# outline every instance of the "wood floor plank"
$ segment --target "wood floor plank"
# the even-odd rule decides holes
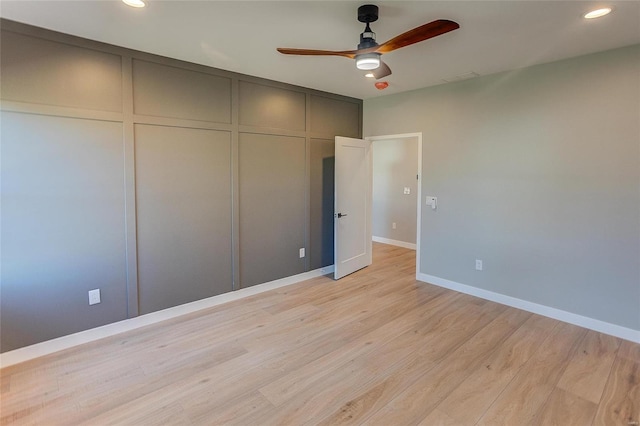
[[[443,361],[423,375],[378,411],[365,421],[365,424],[375,425],[406,424],[415,424],[421,421],[454,389],[479,365],[531,315],[528,313],[512,309],[504,310],[489,326],[483,328],[461,345]]]
[[[382,311],[372,310],[372,312],[366,309],[350,316],[341,311],[339,316],[342,320],[331,328],[326,328],[319,334],[319,338],[309,338],[311,334],[303,326],[299,326],[295,333],[289,331],[289,351],[287,346],[283,346],[284,342],[275,346],[274,356],[255,365],[246,365],[243,374],[251,377],[251,381],[236,380],[234,376],[218,378],[217,385],[222,389],[214,392],[217,396],[214,401],[195,395],[183,403],[189,405],[189,411],[199,414],[201,410],[209,411],[215,408],[217,404],[226,405],[234,398],[240,397],[245,393],[261,386],[268,381],[272,381],[285,374],[313,362],[317,358],[339,350],[355,338],[381,326],[406,311],[407,306],[396,301],[396,305],[387,305],[388,310]],[[263,347],[257,349],[261,354],[265,351]],[[326,311],[335,314],[333,308]],[[350,320],[345,323],[345,318]],[[292,343],[297,347],[291,347]]]
[[[618,351],[618,356],[626,359],[630,361],[640,363],[640,344],[630,342],[630,341],[623,340]]]
[[[411,360],[407,364],[399,363],[398,369],[384,370],[383,374],[372,375],[373,379],[366,382],[362,381],[344,392],[339,399],[334,398],[331,405],[324,405],[325,411],[316,417],[321,418],[328,412],[332,413],[321,421],[318,425],[357,424],[389,401],[395,395],[410,385],[423,374],[437,366],[427,358],[412,352],[406,360]]]
[[[600,400],[607,381],[621,341],[617,338],[593,331],[588,331],[585,337],[578,348],[574,357],[561,377],[557,386],[585,400],[598,404]]]
[[[104,425],[124,425],[128,424],[133,425],[158,426],[169,425],[188,425],[192,424],[186,413],[180,404],[176,403],[166,405],[149,407],[142,413],[138,406],[130,408],[125,405],[114,411],[107,412],[80,423],[78,424],[87,426]]]
[[[417,425],[420,426],[460,426],[464,424],[456,420],[445,413],[437,409],[435,409],[424,419]]]
[[[408,307],[399,303],[395,308],[380,312],[374,312],[362,311],[363,320],[357,321],[358,327],[340,326],[338,331],[324,333],[322,339],[289,351],[281,351],[281,356],[265,361],[244,373],[253,379],[249,383],[236,380],[223,381],[217,380],[223,391],[214,392],[218,394],[215,403],[196,395],[183,402],[190,412],[199,414],[203,411],[210,411],[215,408],[217,404],[230,404],[234,398],[241,398],[243,394],[270,383],[282,383],[282,378],[289,374],[297,375],[302,382],[306,376],[308,381],[311,375],[299,372],[299,370],[307,371],[307,366],[312,366],[309,372],[318,371],[313,366],[322,365],[324,359],[335,357],[339,359],[344,347],[351,347],[368,346],[367,342],[372,343],[376,341],[371,334],[378,333],[379,327],[383,324],[407,311]],[[324,364],[338,366],[339,362]],[[326,368],[321,372],[326,375]]]
[[[434,365],[430,361],[418,355],[412,345],[401,346],[390,343],[374,353],[370,353],[328,372],[317,382],[315,387],[307,388],[288,401],[277,409],[259,413],[256,417],[244,418],[245,424],[256,424],[279,425],[290,424],[301,425],[312,419],[314,423],[328,413],[337,409],[347,400],[355,396],[363,388],[375,387],[374,383],[378,383],[400,372],[429,370]]]
[[[564,370],[574,355],[577,345],[586,333],[585,329],[568,324],[558,324],[553,333],[518,373],[500,396],[482,417],[477,424],[486,426],[500,424],[530,424],[551,394]]]
[[[0,395],[10,391],[11,387],[11,376],[7,376],[5,377],[1,377],[0,380]]]
[[[245,424],[239,423],[239,420],[246,416],[250,416],[259,411],[274,408],[271,404],[263,395],[256,391],[242,395],[242,398],[231,402],[220,407],[216,407],[213,412],[209,409],[190,410],[187,406],[185,408],[192,425],[212,425],[211,419],[215,418],[215,424],[222,425],[229,425],[238,424],[245,426]]]
[[[292,398],[300,391],[314,385],[318,380],[326,375],[328,370],[335,368],[355,358],[371,352],[378,347],[392,340],[399,335],[408,335],[411,340],[416,341],[414,336],[419,330],[420,323],[427,321],[444,309],[455,299],[456,295],[452,293],[436,298],[430,303],[425,304],[423,310],[421,305],[414,309],[402,307],[407,310],[405,314],[362,336],[339,349],[338,353],[331,353],[313,362],[306,364],[301,371],[296,370],[272,382],[259,390],[275,405],[279,405]],[[429,313],[421,316],[420,313]]]
[[[617,357],[614,364],[595,417],[594,425],[635,425],[640,424],[640,363],[632,361],[622,357]]]
[[[522,367],[533,355],[548,337],[558,323],[554,320],[536,315],[532,315],[484,362],[474,371],[437,406],[439,410],[456,420],[459,424],[474,425],[502,392]]]
[[[543,407],[536,414],[531,424],[538,426],[582,426],[591,424],[595,416],[597,408],[597,404],[586,400],[560,388],[556,388],[551,394]]]
[[[137,329],[0,370],[0,425],[154,425],[193,424],[250,426],[340,424],[420,425],[513,424],[571,424],[615,425],[638,421],[638,366],[640,362],[640,346],[505,306],[415,281],[415,251],[374,242],[374,264],[336,282],[329,277],[319,277]]]

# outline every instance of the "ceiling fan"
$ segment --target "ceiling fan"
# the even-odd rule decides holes
[[[390,68],[380,58],[382,54],[441,35],[459,28],[459,24],[449,20],[436,20],[413,29],[397,36],[379,45],[375,39],[375,34],[371,29],[369,24],[378,20],[378,7],[374,5],[363,5],[358,8],[358,20],[366,24],[365,30],[360,35],[360,41],[356,50],[340,51],[318,50],[287,48],[276,48],[279,53],[294,55],[339,56],[355,59],[357,68],[363,70],[370,71],[377,80],[391,74]]]

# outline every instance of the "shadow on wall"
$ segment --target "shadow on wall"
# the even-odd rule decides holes
[[[326,266],[334,263],[334,209],[335,211],[334,202],[334,183],[335,157],[328,157],[323,159],[322,170],[322,231],[321,254],[322,265]]]

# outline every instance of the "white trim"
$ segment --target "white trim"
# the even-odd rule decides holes
[[[423,136],[422,132],[418,132],[414,133],[407,133],[390,135],[370,136],[364,139],[371,141],[395,139],[416,138],[418,139],[418,154],[417,175],[418,173],[417,186],[418,190],[417,197],[417,208],[416,241],[415,249],[416,251],[416,280],[420,274],[421,246],[420,248],[421,232],[422,188],[422,168]]]
[[[481,298],[537,314],[582,327],[599,332],[634,342],[640,343],[640,331],[591,318],[528,301],[479,288],[459,283],[445,279],[421,273],[417,275],[417,280]]]
[[[0,354],[0,367],[6,367],[63,350],[135,329],[226,303],[321,276],[332,273],[335,267],[331,265],[326,267],[242,289],[162,310],[98,327],[36,344]]]
[[[416,244],[406,242],[402,241],[385,238],[383,237],[373,236],[371,241],[387,244],[401,247],[409,249],[416,250]]]

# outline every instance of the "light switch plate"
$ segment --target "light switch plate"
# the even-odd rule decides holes
[[[305,256],[305,248],[300,248],[299,251],[299,256],[300,258],[304,258]]]
[[[437,207],[437,197],[431,196],[427,196],[426,199],[426,205],[431,206],[431,207],[434,211]]]

